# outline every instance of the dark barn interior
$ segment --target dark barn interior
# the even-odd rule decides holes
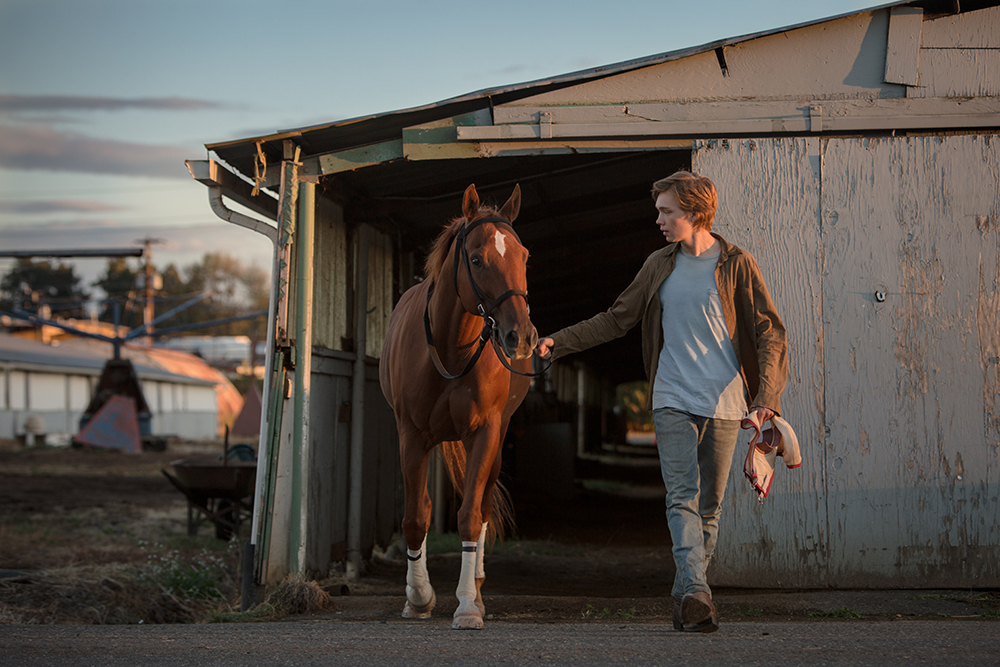
[[[515,229],[529,251],[528,284],[532,321],[542,336],[606,310],[635,275],[648,255],[663,245],[650,192],[652,182],[691,165],[690,142],[679,148],[628,150],[628,146],[483,157],[439,159],[380,158],[378,145],[398,135],[400,126],[425,120],[420,112],[361,119],[359,123],[304,129],[287,136],[302,149],[306,173],[316,169],[310,157],[338,151],[373,151],[362,166],[324,175],[319,169],[316,199],[326,198],[342,206],[349,229],[365,223],[396,240],[396,298],[420,276],[426,251],[443,226],[460,214],[463,192],[474,183],[483,203],[502,204],[518,183],[523,198]],[[566,535],[571,542],[611,524],[641,534],[648,529],[659,530],[656,543],[663,543],[662,485],[654,447],[625,447],[625,422],[611,410],[616,385],[644,379],[638,326],[621,339],[561,360],[564,382],[561,400],[548,382],[537,384],[514,417],[504,445],[504,480],[510,488],[517,511],[518,534],[528,538]],[[220,160],[244,174],[253,174],[256,157],[262,153],[270,163],[282,160],[283,133],[257,144],[247,141],[208,147]],[[583,413],[584,457],[577,439],[581,414],[576,399],[576,371],[585,365],[592,390],[598,383],[602,406],[588,404]],[[624,492],[611,495],[583,484],[582,479],[610,482]],[[455,497],[443,513],[446,530],[454,526]],[[460,105],[428,111],[436,117],[455,113]],[[275,218],[276,206],[271,199],[261,211]],[[229,191],[249,190],[249,185],[230,182]]]
[[[533,320],[541,336],[587,318],[611,306],[616,296],[627,286],[647,256],[664,243],[656,225],[650,184],[680,168],[689,168],[690,151],[667,150],[654,152],[575,155],[501,157],[480,160],[404,161],[390,162],[329,177],[322,182],[326,191],[346,202],[345,219],[367,222],[398,234],[401,250],[415,252],[417,274],[429,244],[446,222],[460,214],[462,193],[473,182],[482,200],[500,204],[508,197],[515,184],[521,184],[522,204],[515,228],[530,253],[528,280]],[[576,356],[612,384],[643,378],[638,330],[633,330],[627,337]]]

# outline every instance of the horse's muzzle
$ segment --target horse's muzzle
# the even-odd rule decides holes
[[[537,342],[538,336],[537,331],[534,326],[530,326],[530,332],[523,336],[515,329],[510,330],[500,338],[500,342],[505,354],[511,359],[515,359],[520,360],[529,358]]]

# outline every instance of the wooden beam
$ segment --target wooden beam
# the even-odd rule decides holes
[[[403,152],[408,160],[431,160],[481,157],[474,146],[456,141],[456,129],[462,126],[486,125],[492,122],[489,110],[482,110],[445,119],[423,125],[404,128],[402,132]]]
[[[354,170],[359,168],[403,158],[404,154],[402,137],[399,139],[318,156],[317,160],[318,170],[318,175],[326,175]]]
[[[478,142],[480,152],[498,154],[502,145],[520,146],[538,152],[540,146],[552,145],[555,150],[580,150],[580,142],[602,140],[623,146],[632,141],[655,141],[654,136],[669,141],[672,136],[759,135],[812,132],[819,129],[813,121],[821,114],[823,132],[988,128],[1000,125],[1000,102],[994,96],[980,99],[928,99],[898,98],[873,101],[855,100],[824,100],[813,103],[796,101],[764,102],[711,102],[686,104],[603,105],[572,107],[513,107],[496,110],[496,125],[456,127],[457,141]],[[542,113],[548,114],[544,123],[539,122]],[[611,143],[599,147],[606,151]]]

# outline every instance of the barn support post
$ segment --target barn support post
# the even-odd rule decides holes
[[[298,186],[298,223],[296,227],[296,262],[297,266],[296,309],[294,413],[292,446],[290,538],[289,543],[289,564],[291,572],[304,572],[306,568],[306,541],[308,513],[308,471],[310,430],[309,425],[309,409],[311,382],[313,267],[314,243],[315,183],[301,182]]]
[[[346,572],[348,579],[355,580],[360,577],[363,474],[364,415],[365,367],[367,336],[369,229],[368,225],[360,225],[357,246],[357,267],[355,293],[355,333],[354,342],[355,354],[352,383],[350,460]]]
[[[279,297],[284,300],[287,285],[281,282],[282,274],[279,269],[284,258],[287,265],[289,233],[280,234],[281,228],[286,228],[294,221],[285,220],[284,226],[279,214],[276,228],[266,222],[229,209],[223,201],[223,188],[217,179],[220,173],[218,165],[211,161],[185,161],[191,176],[207,186],[210,208],[221,220],[252,230],[265,236],[273,243],[272,273],[268,305],[264,381],[261,402],[262,407],[258,441],[257,462],[251,525],[249,540],[243,545],[241,564],[241,611],[246,611],[256,602],[256,583],[260,582],[261,569],[256,566],[267,549],[269,519],[262,520],[262,506],[270,507],[270,500],[273,496],[273,479],[270,484],[267,477],[274,470],[270,455],[273,451],[271,426],[280,420],[280,410],[275,410],[276,398],[281,396],[280,389],[284,382],[284,375],[277,350],[279,330],[284,337],[285,325],[276,323]],[[291,163],[285,162],[282,166],[283,173],[292,169]],[[294,150],[294,162],[298,162],[298,149]],[[293,156],[289,142],[287,159]],[[284,178],[280,200],[284,200]],[[278,369],[277,378],[272,377]]]
[[[291,250],[295,235],[298,173],[300,149],[287,140],[284,147],[279,196],[277,242],[274,265],[272,269],[272,290],[275,302],[275,311],[269,324],[269,340],[273,335],[273,347],[267,348],[272,364],[265,387],[267,398],[267,420],[262,426],[261,447],[258,452],[258,466],[254,508],[256,526],[252,533],[257,539],[255,549],[255,567],[257,583],[266,585],[283,576],[287,571],[285,560],[278,551],[272,549],[276,512],[286,506],[284,489],[279,489],[279,466],[284,409],[286,398],[285,386],[287,377],[285,351],[288,345],[288,324],[289,274]],[[286,522],[278,521],[279,527]]]

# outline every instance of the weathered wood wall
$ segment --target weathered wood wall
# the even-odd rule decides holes
[[[307,570],[314,573],[327,573],[332,563],[343,561],[346,553],[349,484],[353,355],[317,349],[313,358],[313,400],[311,404],[309,506],[315,510],[309,515]],[[393,414],[380,392],[377,362],[372,361],[366,367],[362,517],[362,550],[368,553],[374,544],[387,545],[401,520],[401,497],[397,439]]]
[[[725,535],[714,560],[716,582],[743,585],[752,576],[785,586],[995,586],[1000,584],[1000,362],[1000,154],[997,134],[948,137],[748,140],[703,143],[694,151],[695,168],[718,182],[722,202],[716,229],[756,255],[789,329],[791,371],[783,409],[801,439],[805,464],[796,472],[779,468],[771,497],[758,506],[741,476],[742,457],[734,460],[732,490],[726,504]]]
[[[332,563],[344,560],[346,549],[350,456],[351,420],[356,411],[351,406],[354,350],[353,310],[359,233],[349,228],[341,206],[321,196],[316,201],[314,269],[313,348],[309,418],[307,531],[305,536],[307,572],[325,574]],[[394,419],[378,385],[377,360],[366,363],[362,522],[362,551],[370,551],[374,543],[387,545],[401,518],[397,503],[398,455]],[[369,230],[366,356],[376,358],[380,355],[386,324],[393,305],[394,247],[393,238],[376,230]]]

